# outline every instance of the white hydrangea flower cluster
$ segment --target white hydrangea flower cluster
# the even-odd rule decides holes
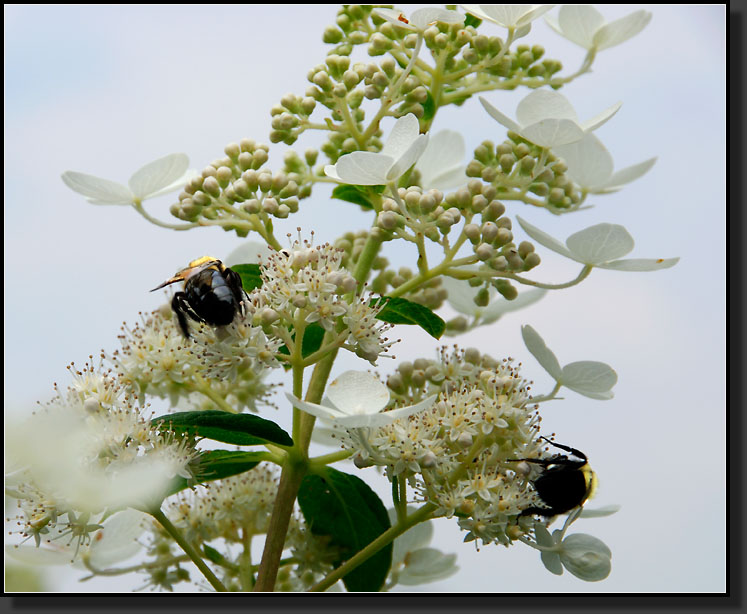
[[[225,584],[230,587],[237,580],[235,571],[239,565],[239,561],[231,561],[229,544],[245,544],[256,536],[265,534],[268,529],[278,485],[278,472],[266,464],[260,464],[249,472],[201,485],[192,490],[179,493],[167,503],[166,515],[193,545],[203,545],[221,538],[228,547],[220,548],[213,543],[227,559],[222,566]],[[333,569],[331,562],[337,552],[326,545],[326,540],[312,534],[308,529],[301,514],[292,515],[286,545],[293,562],[284,566],[279,576],[277,590],[288,591],[305,591]],[[166,536],[158,524],[152,524],[152,539],[154,544],[161,543]],[[176,577],[165,569],[153,570],[156,575]],[[157,556],[159,548],[150,548],[150,554]]]
[[[9,435],[6,439],[7,464],[11,474],[6,477],[6,493],[17,500],[19,512],[15,518],[18,532],[26,539],[33,537],[38,546],[43,539],[69,537],[70,543],[77,542],[74,557],[79,546],[90,543],[91,534],[100,528],[104,513],[129,506],[144,508],[159,503],[176,477],[192,478],[190,464],[197,454],[189,441],[169,431],[157,430],[127,391],[112,375],[87,364],[79,371],[72,364],[73,383],[22,423],[8,425]]]
[[[191,323],[191,339],[185,339],[178,327],[169,306],[160,309],[145,315],[141,313],[141,322],[131,328],[125,325],[119,337],[122,347],[106,357],[113,365],[122,381],[139,396],[145,394],[169,399],[173,406],[184,405],[198,409],[213,408],[212,402],[202,393],[205,379],[213,393],[221,397],[236,410],[258,411],[258,404],[269,404],[267,399],[272,387],[264,381],[271,368],[279,365],[274,355],[282,343],[278,340],[268,339],[262,329],[238,318],[229,325],[218,329],[197,323]]]
[[[341,346],[372,363],[393,344],[383,334],[393,327],[376,319],[377,314],[384,308],[383,302],[372,307],[369,297],[360,296],[350,302],[345,296],[356,292],[358,284],[353,275],[342,266],[344,251],[329,244],[314,246],[308,241],[295,241],[290,248],[279,251],[260,261],[263,284],[249,295],[249,309],[256,323],[262,323],[280,339],[288,339],[287,325],[302,321],[309,325],[317,323],[326,331],[338,333]]]
[[[463,351],[442,349],[438,361],[419,360],[404,366],[389,382],[397,397],[410,402],[434,391],[441,392],[438,401],[429,408],[379,427],[350,429],[340,437],[343,447],[356,450],[355,462],[359,466],[383,465],[389,477],[405,477],[421,499],[439,505],[437,516],[458,516],[460,526],[469,533],[466,540],[482,539],[484,543],[496,542],[508,544],[531,528],[531,521],[518,524],[521,511],[538,504],[539,500],[528,478],[530,470],[515,459],[541,456],[542,443],[538,436],[540,418],[536,406],[532,405],[527,382],[521,378],[517,366],[509,359],[497,362],[472,350]]]

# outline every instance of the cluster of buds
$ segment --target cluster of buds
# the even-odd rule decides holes
[[[543,199],[543,205],[552,211],[561,212],[575,209],[582,203],[582,195],[577,185],[572,182],[567,175],[568,168],[564,161],[546,150],[524,139],[514,132],[509,131],[507,140],[496,146],[491,141],[484,141],[474,150],[474,159],[469,162],[466,168],[466,174],[470,177],[479,178],[497,187],[513,189],[522,192],[528,191]],[[541,168],[539,160],[543,160]]]
[[[276,172],[261,167],[267,162],[269,147],[265,144],[259,144],[250,139],[243,139],[238,143],[230,143],[224,150],[226,157],[211,162],[199,175],[188,182],[179,196],[179,202],[171,206],[171,213],[177,218],[194,222],[200,219],[226,221],[222,226],[227,230],[235,229],[241,237],[248,232],[239,226],[231,226],[231,220],[241,220],[243,214],[258,214],[264,219],[268,217],[285,218],[299,209],[299,199],[303,197],[302,178],[292,173]]]

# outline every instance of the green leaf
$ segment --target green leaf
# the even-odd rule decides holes
[[[465,18],[464,25],[465,27],[470,26],[477,28],[482,22],[482,20],[468,13]]]
[[[251,452],[220,450],[209,450],[201,453],[197,461],[196,477],[188,480],[182,477],[175,478],[166,496],[174,494],[195,485],[240,474],[253,469],[263,458],[263,452]]]
[[[362,186],[343,184],[335,187],[332,192],[332,198],[333,198],[356,204],[366,209],[375,209],[372,201],[373,195],[382,193],[385,186]]]
[[[204,410],[173,413],[155,418],[153,422],[162,422],[166,428],[196,436],[226,443],[241,445],[253,445],[264,444],[269,442],[285,446],[292,446],[293,442],[291,438],[283,429],[273,422],[251,414],[232,414],[216,410]]]
[[[246,292],[250,292],[262,286],[262,280],[260,272],[260,268],[258,264],[238,264],[231,267],[231,269],[240,275],[243,287]]]
[[[377,495],[359,478],[327,467],[321,475],[308,475],[303,479],[298,495],[298,503],[313,534],[330,536],[333,544],[341,548],[340,556],[333,564],[337,567],[368,545],[391,526],[386,509]],[[391,542],[342,578],[348,591],[378,591],[382,588],[389,572],[392,558]]]
[[[430,309],[424,306],[406,299],[382,296],[381,298],[373,299],[372,306],[383,300],[386,304],[376,317],[382,321],[393,324],[418,325],[434,338],[439,339],[445,330],[446,325],[444,321]]]

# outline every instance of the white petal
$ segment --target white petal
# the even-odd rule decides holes
[[[562,370],[562,383],[566,387],[585,396],[594,395],[603,395],[603,399],[612,397],[607,395],[617,382],[617,374],[613,369],[604,363],[593,361],[577,361],[564,366]],[[596,396],[592,398],[600,398]]]
[[[119,183],[82,173],[67,171],[62,174],[62,179],[67,186],[76,192],[84,196],[96,204],[130,205],[133,201],[133,195],[127,187]]]
[[[325,166],[325,173],[329,176],[339,180],[344,183],[355,185],[385,185],[387,181],[386,176],[388,171],[394,165],[395,160],[389,156],[380,153],[356,151],[340,157],[334,167]],[[333,174],[329,171],[334,169]]]
[[[522,228],[533,240],[547,248],[560,254],[570,258],[575,259],[567,247],[557,240],[538,228],[532,225],[518,216],[516,218]]]
[[[409,529],[403,534],[396,538],[393,544],[392,561],[392,565],[404,561],[405,556],[410,552],[426,546],[430,543],[434,530],[432,521],[427,521],[416,525]],[[395,509],[388,509],[388,515],[393,526],[397,521],[397,515]]]
[[[617,512],[621,509],[621,505],[610,505],[599,508],[594,508],[592,509],[585,507],[584,508],[579,515],[579,517],[586,518],[591,518],[604,517],[612,515]]]
[[[488,324],[494,322],[505,314],[514,311],[520,310],[529,305],[538,301],[545,295],[547,291],[543,289],[535,289],[537,288],[520,293],[514,300],[508,300],[502,297],[497,297],[489,303],[489,304],[483,311],[481,319],[481,323]]]
[[[430,136],[427,147],[419,159],[416,165],[422,176],[422,184],[424,189],[435,187],[433,184],[434,178],[446,172],[461,171],[463,180],[463,163],[465,155],[465,143],[461,133],[449,130],[443,130]]]
[[[133,174],[128,183],[134,195],[141,200],[147,198],[178,180],[186,173],[189,163],[189,157],[182,153],[175,153],[156,160],[144,166]]]
[[[414,114],[409,113],[396,121],[386,142],[380,153],[397,160],[408,151],[420,134],[420,128],[418,119]]]
[[[475,316],[477,312],[481,310],[474,302],[474,298],[479,291],[479,287],[472,288],[466,280],[460,280],[445,276],[442,279],[441,285],[448,291],[448,302],[451,307],[460,313],[470,316]]]
[[[411,15],[410,20],[411,24],[415,25],[417,29],[423,30],[429,26],[437,22],[453,24],[464,22],[464,16],[452,10],[447,10],[434,7],[428,7],[415,10]]]
[[[145,530],[145,523],[148,516],[142,512],[131,509],[117,512],[103,523],[104,528],[97,531],[93,537],[89,552],[89,562],[95,569],[104,569],[110,567],[135,555],[142,549],[142,545],[137,540]]]
[[[614,189],[631,182],[642,176],[650,170],[658,159],[655,157],[637,164],[632,165],[614,173],[604,185],[604,189]]]
[[[459,187],[465,184],[467,180],[465,173],[466,166],[462,164],[442,172],[433,176],[427,180],[422,180],[423,189],[436,189],[445,192]]]
[[[300,399],[289,393],[286,393],[286,397],[293,406],[323,420],[330,421],[346,415],[345,413],[332,407],[310,403]]]
[[[547,12],[552,9],[555,5],[537,5],[530,10],[524,13],[524,14],[518,21],[516,25],[520,27],[528,25],[533,21]]]
[[[679,257],[665,259],[631,259],[617,260],[598,265],[599,268],[622,271],[644,272],[648,271],[652,271],[669,268],[675,265],[679,261]]]
[[[594,130],[605,123],[614,116],[621,107],[623,103],[618,102],[591,119],[581,124],[581,127],[586,133]]]
[[[522,129],[519,125],[511,119],[500,112],[483,97],[479,97],[480,102],[491,117],[508,129],[518,133]]]
[[[594,38],[594,43],[598,50],[606,49],[619,44],[638,34],[650,21],[653,14],[644,10],[639,10],[627,16],[607,24],[600,29]]]
[[[587,133],[580,141],[554,147],[552,152],[563,158],[568,167],[568,175],[583,188],[588,189],[605,185],[612,175],[614,167],[612,157],[598,138],[593,133]]]
[[[546,345],[544,341],[538,333],[530,325],[524,325],[521,329],[523,339],[527,348],[545,370],[557,381],[562,381],[562,372],[558,361],[555,355]]]
[[[178,190],[182,188],[194,178],[200,176],[200,173],[194,169],[189,169],[172,183],[157,191],[148,195],[147,198],[152,198]]]
[[[583,130],[572,120],[566,119],[546,119],[521,129],[520,135],[533,143],[542,147],[549,148],[560,145],[576,142],[583,138],[584,134]]]
[[[563,540],[560,558],[565,568],[574,575],[586,581],[598,581],[607,577],[611,570],[611,553],[608,547],[600,540],[592,536],[583,534],[573,534]]]
[[[396,180],[402,175],[411,167],[412,167],[426,149],[428,142],[428,134],[423,135],[419,135],[406,151],[396,160],[394,164],[387,173],[387,180],[392,181]]]
[[[527,126],[546,119],[568,119],[578,123],[578,117],[574,109],[568,100],[562,95],[554,91],[548,90],[535,90],[523,98],[518,105],[516,111],[516,117],[521,126]]]
[[[31,565],[67,565],[73,560],[74,550],[61,549],[57,550],[53,546],[45,544],[46,545],[38,547],[29,545],[21,545],[17,546],[9,545],[5,545],[5,552],[8,557],[17,561]]]
[[[478,18],[482,20],[490,20],[491,18],[482,9],[482,5],[463,4],[459,6],[467,12]]]
[[[257,264],[261,258],[266,261],[267,257],[273,253],[266,243],[261,243],[257,241],[247,241],[229,253],[227,257],[223,259],[224,264],[229,267],[238,264]]]
[[[604,18],[594,7],[587,5],[563,5],[560,9],[558,19],[558,25],[563,35],[573,42],[589,50],[594,44],[593,39],[594,35],[597,31],[604,23]]]
[[[601,223],[582,230],[568,237],[566,244],[575,259],[585,264],[597,265],[617,259],[629,253],[634,248],[634,241],[632,237],[623,226],[614,224]]]
[[[409,552],[407,564],[398,577],[398,583],[405,586],[411,585],[418,585],[435,581],[449,577],[458,571],[459,567],[455,565],[457,558],[456,554],[446,554],[434,548],[424,548]]]
[[[402,11],[396,9],[384,8],[377,8],[372,11],[394,25],[413,31],[417,31],[418,28],[414,24],[412,19],[404,22],[402,18],[407,19],[407,18]]]
[[[388,387],[368,372],[350,370],[342,374],[329,384],[327,391],[327,395],[335,407],[346,415],[374,414],[380,412],[388,403],[390,396]]]

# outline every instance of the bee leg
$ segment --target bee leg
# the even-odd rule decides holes
[[[190,338],[188,323],[186,316],[188,315],[193,319],[199,322],[203,320],[194,313],[187,300],[185,292],[178,292],[174,294],[171,304],[173,310],[176,315],[180,329],[186,338]]]
[[[540,437],[555,447],[559,448],[568,452],[581,459],[586,460],[587,458],[585,454],[578,450],[574,448],[560,444],[554,442],[544,437]]]

